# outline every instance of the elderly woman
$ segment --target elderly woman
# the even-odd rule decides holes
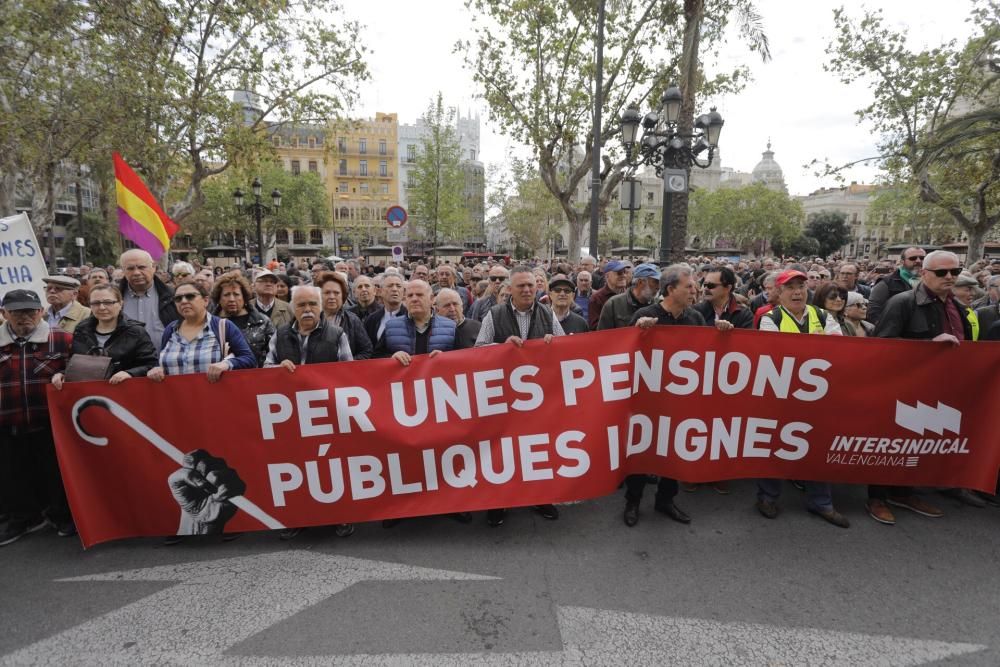
[[[268,351],[270,340],[276,331],[271,319],[256,310],[252,304],[252,296],[249,283],[238,270],[221,275],[213,287],[211,299],[217,306],[215,314],[236,324],[244,336],[256,359],[256,367],[262,367]]]
[[[205,288],[191,281],[179,283],[175,290],[173,300],[181,319],[168,324],[162,336],[159,364],[148,372],[147,377],[158,382],[163,381],[166,376],[196,373],[206,373],[209,382],[217,382],[225,371],[256,367],[256,360],[242,333],[235,323],[208,314],[208,294]]]
[[[320,274],[316,281],[316,287],[321,288],[323,313],[324,318],[342,329],[347,337],[354,360],[372,359],[373,349],[372,341],[359,318],[353,313],[344,309],[344,304],[349,293],[347,280],[341,273],[328,271]]]
[[[837,321],[841,324],[841,328],[844,335],[852,335],[844,330],[844,312],[847,300],[848,293],[846,289],[833,282],[827,282],[819,286],[813,297],[813,305],[823,309],[835,317]]]
[[[868,303],[864,296],[857,292],[848,292],[847,301],[844,311],[844,318],[840,325],[845,336],[863,337],[867,337],[871,336],[874,330],[874,325],[866,321]]]
[[[109,384],[116,385],[133,377],[145,377],[148,371],[157,364],[156,350],[143,324],[126,318],[122,314],[122,297],[118,288],[109,284],[91,287],[91,316],[81,321],[74,331],[72,346],[73,354],[111,357]],[[59,391],[65,380],[63,374],[59,373],[52,377],[52,385]]]

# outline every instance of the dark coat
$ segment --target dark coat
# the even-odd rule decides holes
[[[263,367],[268,351],[271,337],[275,334],[276,328],[271,319],[250,306],[248,310],[249,318],[246,328],[241,330],[257,361],[257,367]]]
[[[340,340],[344,333],[342,329],[323,318],[318,326],[309,336],[306,346],[306,364],[327,363],[340,361],[339,354]],[[289,360],[298,365],[301,359],[301,351],[297,326],[294,322],[279,328],[275,335],[275,355],[274,364],[278,365],[285,360]]]
[[[586,320],[579,314],[571,310],[560,322],[564,332],[567,335],[586,333],[590,331]]]
[[[722,315],[722,319],[731,323],[736,328],[753,329],[754,313],[747,308],[740,305],[735,299],[731,298],[728,306],[726,310]],[[706,301],[702,301],[692,307],[705,319],[707,324],[714,326],[716,318],[715,310],[711,302]]]
[[[158,299],[158,312],[161,323],[165,326],[180,319],[180,317],[173,300],[174,291],[154,275],[153,281],[156,291]],[[119,289],[124,296],[130,289],[127,280],[123,278],[120,282]]]
[[[466,317],[456,328],[455,349],[465,349],[474,347],[481,327],[481,322]]]
[[[352,312],[345,309],[341,311],[340,325],[339,325],[347,336],[354,360],[363,360],[372,358],[373,352],[373,344],[361,320]]]
[[[378,329],[385,311],[384,306],[380,306],[374,310],[364,319],[363,324],[365,330],[368,335],[373,347],[376,347],[379,343]],[[406,315],[406,310],[405,305],[401,305],[398,316],[402,317]]]
[[[143,323],[132,320],[120,315],[115,329],[111,334],[102,351],[99,346],[96,329],[98,324],[97,319],[92,316],[85,319],[76,327],[73,336],[72,350],[74,354],[94,354],[110,357],[112,361],[111,374],[123,371],[134,377],[144,377],[150,369],[158,365],[158,355]]]
[[[877,324],[874,333],[875,337],[929,340],[944,332],[941,310],[937,303],[937,298],[925,290],[922,284],[916,288],[896,295],[889,300],[882,315]],[[954,298],[950,297],[958,310],[964,331],[965,340],[972,340],[971,326],[966,315],[967,309]]]
[[[868,297],[869,303],[866,319],[873,324],[877,323],[887,305],[888,301],[897,294],[908,292],[913,290],[907,281],[901,277],[898,269],[875,284],[872,288]]]

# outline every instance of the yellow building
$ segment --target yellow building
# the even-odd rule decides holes
[[[294,174],[308,171],[318,173],[326,188],[333,217],[333,225],[330,229],[290,230],[278,233],[276,243],[279,254],[285,252],[297,257],[313,256],[321,246],[336,248],[341,255],[357,255],[363,247],[385,241],[385,211],[398,202],[399,184],[396,163],[398,123],[397,114],[377,112],[375,119],[354,120],[332,125],[328,128],[319,126],[306,126],[283,128],[272,136],[278,158],[286,170]]]

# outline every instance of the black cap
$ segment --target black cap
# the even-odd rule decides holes
[[[32,290],[18,290],[8,291],[3,297],[2,308],[8,311],[23,310],[35,310],[42,309],[42,304],[38,295]]]

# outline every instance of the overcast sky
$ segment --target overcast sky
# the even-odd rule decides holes
[[[723,115],[725,124],[720,143],[723,166],[749,172],[758,162],[769,138],[791,194],[806,194],[822,186],[836,185],[835,181],[818,179],[805,165],[815,158],[841,163],[873,155],[875,138],[856,122],[854,111],[864,106],[869,98],[864,86],[847,87],[823,71],[824,50],[833,33],[832,9],[846,3],[853,15],[860,15],[863,5],[856,2],[757,0],[771,46],[773,60],[765,65],[736,43],[722,53],[728,62],[749,62],[754,79],[741,94],[711,101]],[[458,39],[471,39],[470,18],[462,0],[432,0],[426,3],[409,0],[342,0],[347,15],[365,24],[365,44],[373,51],[369,63],[372,79],[360,92],[360,101],[351,116],[374,116],[375,111],[397,112],[401,123],[413,123],[440,89],[448,106],[458,106],[464,114],[478,109],[482,117],[481,159],[487,164],[504,162],[512,151],[522,154],[523,150],[491,125],[470,75],[452,49]],[[925,46],[969,34],[965,22],[971,2],[964,0],[943,3],[938,0],[885,0],[868,6],[882,6],[890,23],[905,29],[914,45]],[[871,181],[874,172],[859,167],[848,175],[848,180]]]

